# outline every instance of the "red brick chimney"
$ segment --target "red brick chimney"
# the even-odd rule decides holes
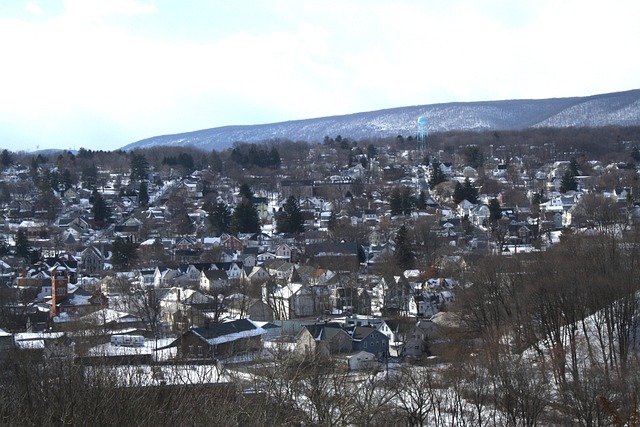
[[[54,317],[58,314],[57,305],[65,299],[66,299],[68,291],[68,272],[64,269],[59,267],[55,267],[52,272],[52,305],[50,311],[50,317]]]

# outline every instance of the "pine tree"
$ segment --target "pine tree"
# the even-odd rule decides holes
[[[390,208],[392,215],[401,215],[402,213],[402,196],[399,189],[395,187],[392,191],[389,201],[390,205]]]
[[[210,168],[213,172],[216,172],[221,173],[223,170],[223,163],[221,158],[218,152],[214,150],[211,153],[209,160],[209,164]]]
[[[560,193],[565,193],[569,191],[574,191],[578,189],[578,184],[574,174],[571,169],[567,169],[563,175],[561,182],[560,189]]]
[[[406,186],[401,189],[401,198],[402,214],[406,215],[410,215],[413,210],[415,203],[415,199],[412,195],[409,187]]]
[[[21,228],[17,232],[15,238],[15,253],[17,257],[28,259],[30,255],[30,246],[28,238],[25,230]]]
[[[640,161],[640,148],[639,150],[638,146],[634,146],[632,150],[631,156],[633,160],[635,163],[639,163]]]
[[[293,233],[295,234],[304,232],[304,219],[297,199],[293,196],[289,196],[284,205],[277,221],[277,232],[282,233]]]
[[[415,256],[412,250],[411,243],[408,237],[408,232],[407,228],[403,224],[398,231],[394,240],[395,244],[395,252],[394,254],[397,265],[404,270],[413,268],[415,261]]]
[[[82,180],[82,184],[83,188],[90,189],[92,190],[96,188],[97,182],[97,168],[95,164],[92,164],[87,166],[83,169],[81,174]]]
[[[112,263],[115,269],[121,271],[125,271],[131,268],[135,263],[137,259],[137,246],[130,239],[117,236],[112,244],[112,255],[111,257]]]
[[[579,166],[576,159],[574,158],[573,158],[570,160],[569,169],[574,177],[577,176],[581,175],[580,174]]]
[[[502,212],[499,201],[495,198],[494,198],[489,201],[488,206],[490,214],[489,217],[490,221],[493,222],[497,221],[502,218]]]
[[[0,238],[0,256],[5,256],[9,254],[9,246],[7,242],[4,238]]]
[[[68,188],[72,188],[74,183],[73,178],[69,169],[65,169],[62,174],[61,177],[61,183],[63,191],[70,189]]]
[[[243,197],[248,201],[252,201],[254,194],[249,185],[245,183],[240,186],[239,191],[239,195]]]
[[[484,162],[484,158],[483,153],[481,148],[477,146],[472,145],[466,147],[464,151],[465,161],[465,165],[469,166],[475,169],[480,168]]]
[[[150,199],[149,197],[148,190],[148,186],[146,182],[147,181],[142,181],[139,188],[138,195],[138,199],[139,205],[143,207],[147,207]]]
[[[367,147],[367,156],[369,160],[375,159],[377,156],[377,151],[376,147],[372,144],[369,144]]]
[[[478,191],[468,178],[466,178],[463,184],[457,182],[454,190],[453,197],[454,203],[458,204],[464,200],[466,200],[474,204],[478,204]]]
[[[149,169],[149,165],[145,155],[143,154],[133,154],[130,162],[131,176],[131,181],[143,181],[148,179]]]
[[[93,202],[92,211],[96,225],[101,227],[105,225],[109,220],[111,216],[111,211],[109,207],[104,199],[100,193],[94,190],[93,196],[94,200]]]
[[[260,222],[257,210],[250,200],[245,199],[236,206],[233,214],[232,223],[232,230],[236,233],[256,233],[260,232]]]
[[[420,191],[419,196],[417,202],[417,206],[416,204],[417,209],[422,210],[426,209],[427,205],[426,204],[426,196],[424,192],[425,191]]]
[[[0,165],[1,165],[3,169],[9,167],[13,162],[12,157],[8,150],[5,149],[1,152],[0,157]]]
[[[464,184],[463,187],[464,191],[465,199],[474,204],[478,204],[478,191],[475,187],[471,182],[469,178],[465,178]]]
[[[215,234],[219,235],[223,233],[227,233],[231,231],[232,219],[232,213],[228,206],[223,202],[217,202],[211,209],[208,214],[208,218],[211,225]]]
[[[278,151],[275,146],[272,146],[269,155],[269,167],[272,169],[278,169],[281,165],[281,159]]]
[[[446,177],[444,173],[441,168],[441,163],[436,160],[434,160],[431,166],[432,172],[431,170],[431,175],[428,182],[430,188],[433,189],[437,185],[441,183],[446,181]]]
[[[465,198],[465,194],[464,189],[461,183],[457,182],[454,189],[453,196],[453,200],[455,204],[458,204],[462,202]]]
[[[338,225],[337,218],[335,211],[331,211],[330,216],[327,223],[327,229],[330,231],[334,231]]]

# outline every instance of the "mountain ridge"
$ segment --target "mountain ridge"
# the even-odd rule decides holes
[[[325,135],[332,136],[341,135],[355,140],[417,134],[417,118],[423,114],[428,120],[428,132],[438,132],[456,130],[516,130],[534,127],[601,127],[611,125],[627,126],[640,124],[640,89],[579,97],[536,99],[516,99],[491,101],[457,102],[398,107],[379,110],[255,125],[231,125],[180,133],[150,137],[124,146],[123,150],[165,145],[172,146],[193,146],[203,149],[225,149],[237,141],[254,143],[277,139],[303,140],[311,143],[322,141]]]

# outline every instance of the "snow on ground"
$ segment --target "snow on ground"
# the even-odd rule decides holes
[[[115,381],[118,386],[125,387],[137,387],[159,385],[163,384],[170,385],[207,384],[221,382],[222,379],[219,372],[218,367],[214,364],[206,365],[182,364],[180,365],[141,365],[137,366],[129,365],[111,365],[89,366],[85,367],[85,376],[89,379],[93,377],[99,378],[105,375],[109,378]]]
[[[109,356],[125,356],[148,355],[152,355],[158,361],[174,360],[177,355],[177,349],[176,347],[160,350],[156,350],[170,344],[175,340],[172,338],[166,338],[168,339],[149,340],[145,340],[144,345],[140,347],[119,346],[115,346],[110,343],[101,344],[93,347],[89,350],[87,355],[92,357]]]

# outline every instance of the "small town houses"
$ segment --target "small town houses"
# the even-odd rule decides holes
[[[594,188],[598,174],[613,173],[626,165],[589,163],[590,175],[578,175],[575,188],[561,193],[562,179],[571,162],[535,162],[535,168],[523,167],[523,159],[515,158],[508,165],[497,155],[487,157],[483,171],[441,158],[438,171],[415,160],[417,152],[380,147],[377,159],[352,165],[340,164],[334,150],[320,157],[327,176],[293,177],[287,174],[300,165],[289,165],[269,178],[273,184],[263,185],[255,176],[243,183],[203,169],[180,180],[168,175],[161,184],[149,179],[149,205],[142,203],[130,176],[100,169],[101,190],[90,191],[80,182],[52,194],[59,204],[50,218],[37,191],[14,194],[0,205],[0,234],[5,244],[0,267],[3,315],[14,339],[8,346],[24,348],[29,338],[16,333],[64,331],[62,336],[38,338],[38,342],[72,341],[80,329],[90,324],[104,335],[77,345],[73,351],[86,354],[90,345],[109,342],[108,334],[130,334],[164,342],[160,347],[175,350],[172,357],[216,359],[259,350],[266,337],[290,341],[298,356],[326,357],[338,355],[354,366],[389,357],[416,356],[432,350],[427,341],[440,339],[437,321],[455,305],[460,277],[467,278],[467,256],[493,252],[507,256],[542,249],[557,242],[561,229],[597,230],[583,211],[583,200],[600,196],[613,208],[624,227],[640,215],[630,187]],[[231,210],[242,201],[240,186],[249,182],[256,184],[250,201],[258,214],[260,229],[245,233],[212,232],[205,207],[213,202],[227,204]],[[278,220],[288,197],[296,197],[304,230],[296,234],[278,232]],[[393,265],[400,245],[395,239],[401,226],[412,230],[412,246],[417,252],[413,265],[403,269]],[[28,169],[17,165],[2,170],[5,183],[32,182]],[[453,201],[457,187],[473,186],[481,180],[493,182],[491,190]],[[98,224],[92,206],[98,191],[112,214],[106,224]],[[135,248],[123,260],[116,242]],[[429,186],[433,174],[444,177],[445,183]],[[367,316],[367,324],[357,324],[359,316]],[[151,174],[162,182],[160,171]],[[400,328],[408,320],[411,327]]]

